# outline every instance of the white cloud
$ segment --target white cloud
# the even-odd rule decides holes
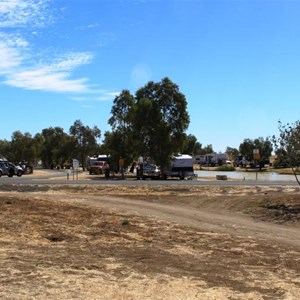
[[[84,92],[88,90],[86,83],[87,79],[80,79],[74,80],[68,79],[69,74],[65,72],[52,72],[50,68],[42,68],[33,70],[16,72],[7,76],[9,77],[3,82],[11,86],[33,90],[41,90],[55,92]]]
[[[72,97],[73,102],[74,101],[81,102],[96,102],[109,101],[113,100],[116,96],[120,94],[120,92],[111,92],[104,90],[95,90],[93,91],[89,91],[88,93],[93,96],[80,96]]]
[[[10,47],[4,43],[2,42],[0,42],[0,58],[1,56],[0,63],[0,74],[6,74],[10,70],[20,64],[20,59],[18,51]]]
[[[58,58],[54,59],[54,62],[46,65],[38,65],[28,66],[23,63],[24,59],[22,52],[18,47],[14,48],[8,46],[0,42],[0,55],[6,59],[0,61],[0,74],[4,74],[6,78],[2,83],[12,86],[32,90],[41,90],[55,92],[89,92],[89,86],[87,85],[88,79],[84,78],[78,79],[71,79],[73,70],[78,67],[84,64],[90,63],[92,56],[88,53],[73,53],[65,54]]]
[[[120,92],[104,92],[102,95],[96,98],[96,101],[105,101],[114,99],[116,96],[120,94]]]
[[[74,70],[83,65],[92,63],[93,55],[87,52],[67,52],[60,55],[43,57],[39,51],[33,47],[25,37],[30,32],[37,32],[39,27],[46,26],[52,19],[51,11],[47,8],[50,0],[0,0],[0,75],[4,78],[2,83],[11,86],[24,89],[55,92],[88,93],[98,93],[88,82],[87,78],[74,79]],[[42,52],[49,53],[48,49],[43,49]],[[30,34],[33,39],[37,34]],[[100,93],[101,97],[108,96]],[[11,33],[14,29],[15,33]],[[35,60],[31,59],[35,56]]]
[[[71,70],[76,67],[81,65],[88,64],[92,61],[93,57],[90,53],[74,53],[70,52],[72,53],[62,55],[51,67],[57,70]]]
[[[16,67],[20,66],[22,62],[27,56],[28,46],[28,42],[24,39],[18,35],[6,34],[0,32],[0,58],[1,56],[0,65],[0,74],[4,75],[13,71]]]
[[[47,6],[50,0],[0,0],[0,28],[29,26],[43,26],[47,22],[49,22],[52,16],[48,13]]]

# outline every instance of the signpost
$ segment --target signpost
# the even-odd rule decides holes
[[[256,179],[257,181],[258,174],[257,169],[257,165],[260,159],[260,156],[259,149],[254,149],[253,151],[253,155],[255,162],[256,166],[255,164],[256,172]]]
[[[253,152],[254,160],[259,161],[260,160],[260,156],[259,149],[254,149]]]
[[[122,178],[123,180],[124,178],[124,160],[125,159],[121,158],[119,160],[119,166],[121,170]]]
[[[77,159],[73,159],[72,161],[73,169],[73,181],[74,179],[74,174],[76,171],[76,178],[78,181],[78,176],[79,162]]]

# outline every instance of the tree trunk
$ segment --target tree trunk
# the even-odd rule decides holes
[[[298,184],[299,186],[300,184],[300,182],[297,176],[296,171],[293,166],[292,169],[292,170]]]

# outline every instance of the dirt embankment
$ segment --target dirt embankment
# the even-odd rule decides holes
[[[16,186],[12,190],[0,192],[0,298],[5,299],[190,299],[300,299],[300,248],[295,241],[300,228],[300,196],[298,188],[270,187],[195,187],[149,186],[145,185],[134,189],[119,185],[96,186]]]

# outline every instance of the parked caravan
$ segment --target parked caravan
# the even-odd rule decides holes
[[[182,180],[186,178],[194,176],[193,161],[193,160],[192,156],[184,154],[180,155],[178,155],[173,157],[170,163],[170,168],[162,173],[162,177],[165,179],[168,177],[178,177]]]
[[[200,155],[195,155],[194,159],[194,163],[197,164],[204,166],[216,166],[226,164],[227,158],[227,154],[225,153],[208,153],[210,154]]]

